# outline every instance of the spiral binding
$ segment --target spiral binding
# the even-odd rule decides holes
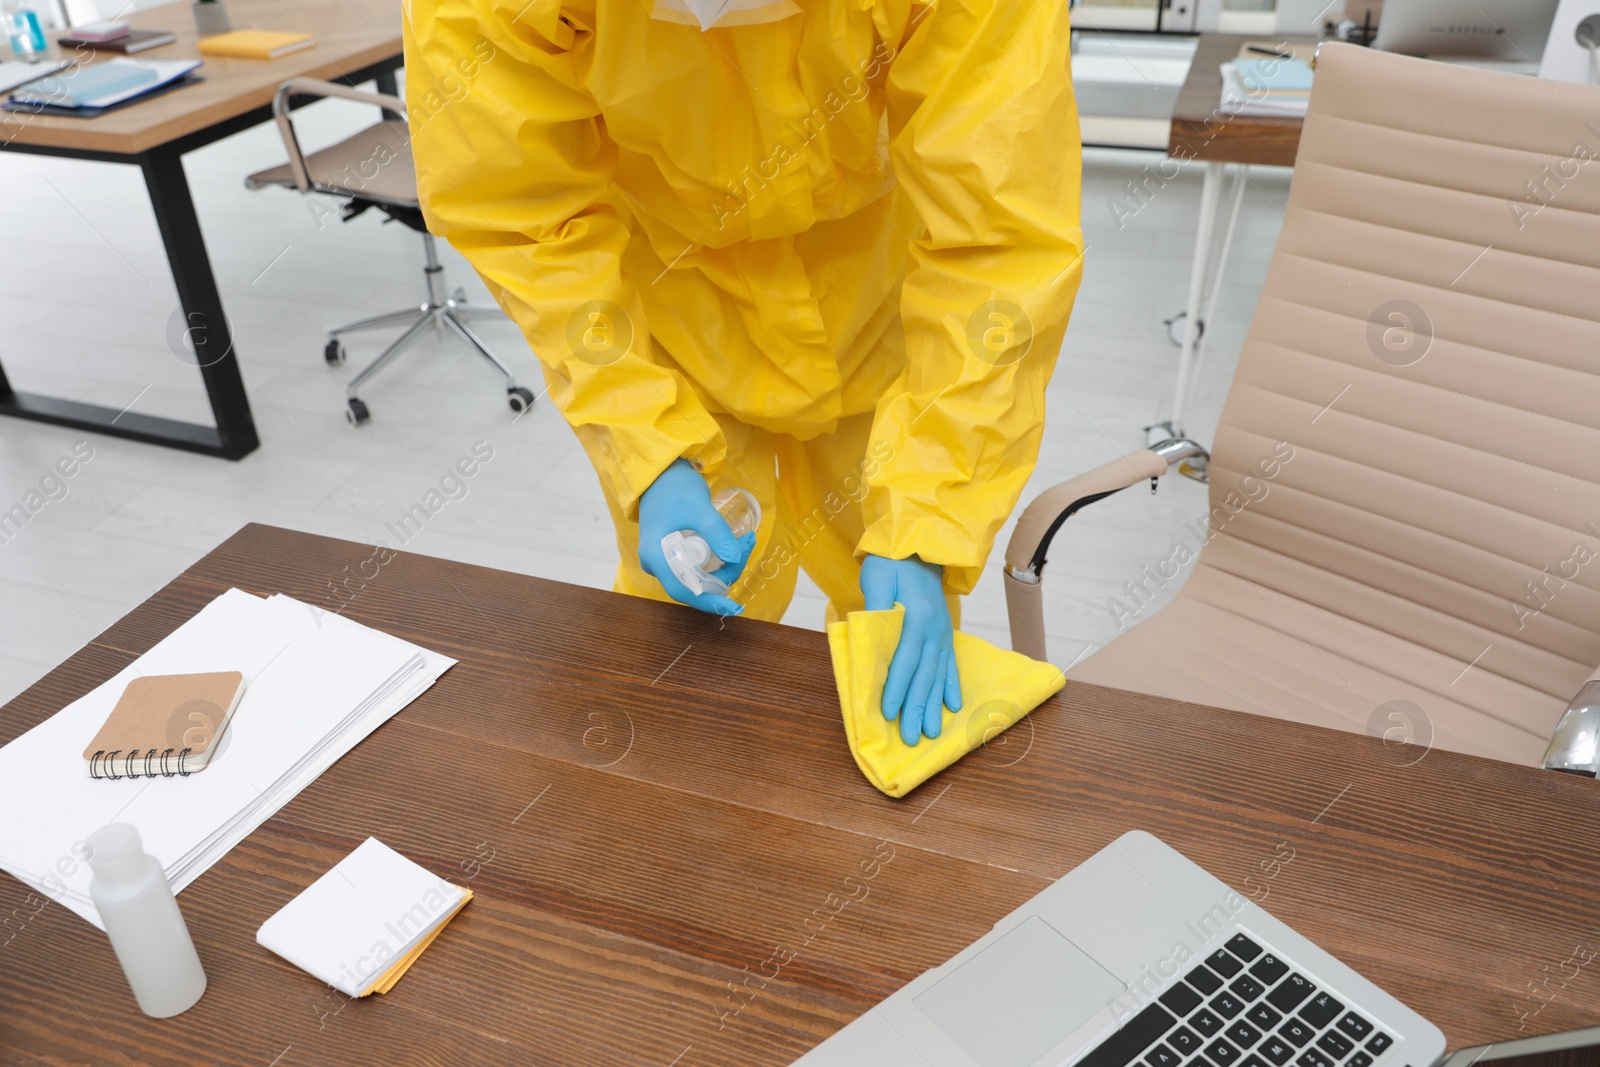
[[[97,750],[89,759],[89,773],[91,777],[112,780],[118,780],[124,778],[189,776],[192,772],[186,768],[186,760],[193,750],[189,747],[183,747],[176,757],[177,769],[173,771],[168,769],[168,763],[175,749],[170,747],[157,754],[157,750],[152,746],[141,758],[139,749],[130,750],[126,758],[125,774],[118,774],[111,772],[115,762],[122,750]],[[135,768],[134,761],[143,759],[143,775]],[[151,763],[159,758],[160,768],[152,771]]]

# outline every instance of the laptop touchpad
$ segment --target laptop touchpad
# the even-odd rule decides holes
[[[983,1067],[1027,1067],[1090,1019],[1125,989],[1125,985],[1037,915],[1031,916],[914,999],[916,1006],[975,1062]]]

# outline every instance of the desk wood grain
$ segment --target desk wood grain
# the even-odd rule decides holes
[[[678,607],[404,553],[336,596],[329,584],[359,572],[372,547],[251,524],[0,711],[2,744],[111,675],[228,587],[291,595],[460,658],[457,668],[333,767],[180,897],[212,984],[196,1009],[160,1023],[140,1017],[102,936],[58,905],[39,906],[16,881],[0,880],[0,1063],[305,1064],[784,1065],[914,976],[948,958],[1003,915],[1128,829],[1154,832],[1440,1024],[1454,1047],[1600,1023],[1600,977],[1590,964],[1557,988],[1576,946],[1600,950],[1600,790],[1594,782],[1440,752],[1386,749],[1382,742],[1073,682],[1015,730],[899,802],[871,790],[848,757],[822,635],[749,620],[718,621]],[[478,895],[391,994],[351,1002],[254,944],[259,923],[370,834]]]
[[[203,59],[201,82],[88,119],[0,110],[0,147],[10,143],[125,154],[138,153],[269,104],[279,85],[293,77],[335,79],[401,54],[401,6],[389,0],[227,0],[234,27],[302,33],[313,38],[315,47],[272,60],[201,56],[190,3],[172,3],[136,13],[127,19],[135,28],[169,30],[178,36],[175,43],[136,54],[140,59]],[[115,53],[98,53],[86,48],[64,49],[52,42],[50,56],[87,64],[113,58]]]
[[[1315,39],[1298,37],[1276,38],[1231,34],[1209,33],[1200,35],[1191,66],[1175,106],[1171,124],[1168,152],[1174,158],[1236,163],[1293,166],[1304,121],[1301,117],[1225,116],[1219,108],[1222,85],[1220,65],[1236,57],[1245,42],[1264,39],[1293,44],[1315,43]]]

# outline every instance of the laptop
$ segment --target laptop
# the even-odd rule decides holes
[[[1446,1040],[1437,1027],[1148,832],[1125,834],[997,923],[992,931],[942,965],[925,973],[797,1061],[795,1067],[1433,1067],[1444,1059]],[[1293,858],[1276,852],[1262,857],[1264,872]]]
[[[1383,5],[1373,46],[1380,50],[1423,56],[1461,56],[1516,61],[1537,66],[1556,14],[1557,0],[1388,0]]]
[[[1520,1039],[1491,1045],[1469,1048],[1458,1051],[1439,1067],[1470,1067],[1474,1064],[1496,1064],[1500,1067],[1597,1067],[1600,1063],[1600,1027],[1590,1027],[1575,1031]]]

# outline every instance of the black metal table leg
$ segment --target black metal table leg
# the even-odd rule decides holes
[[[178,150],[168,147],[138,157],[162,235],[188,331],[187,358],[198,364],[217,425],[212,427],[62,398],[15,391],[0,370],[0,416],[8,415],[232,459],[239,459],[256,449],[259,443],[232,343]]]
[[[378,92],[394,96],[399,95],[395,70],[391,69],[378,74],[374,80],[375,87]],[[386,108],[382,110],[384,118],[390,120],[400,120],[405,117]]]
[[[0,415],[29,419],[231,459],[241,458],[260,446],[232,342],[182,164],[183,154],[271,119],[270,105],[262,104],[140,154],[100,149],[73,148],[0,139],[0,156],[7,152],[140,165],[147,185],[179,297],[185,329],[184,358],[199,365],[216,423],[216,428],[57,397],[14,391],[0,367]],[[381,92],[396,93],[395,71],[404,61],[397,53],[334,79],[350,86],[376,79]],[[5,334],[0,331],[0,355],[4,354]]]
[[[182,309],[188,342],[185,349],[199,366],[216,423],[220,456],[237,459],[256,449],[259,444],[232,339],[230,325],[225,316],[183,166],[181,153],[167,147],[146,153],[140,161]]]

